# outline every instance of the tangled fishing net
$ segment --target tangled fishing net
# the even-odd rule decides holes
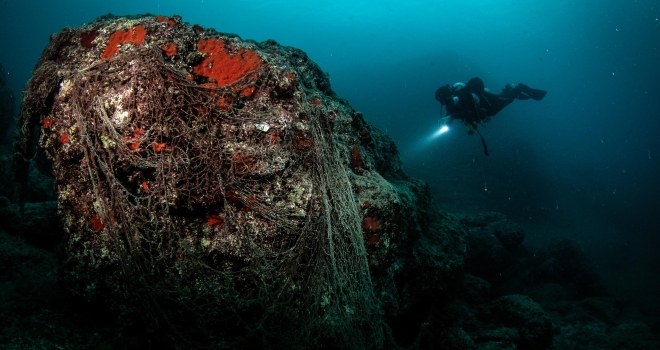
[[[15,167],[19,179],[34,151],[31,146],[35,124],[42,128],[39,143],[53,162],[60,215],[66,231],[64,278],[72,290],[92,300],[102,300],[127,318],[139,316],[154,328],[167,328],[183,344],[212,341],[218,346],[254,346],[278,348],[312,348],[325,346],[360,349],[392,346],[380,299],[376,297],[370,268],[383,272],[393,261],[393,252],[406,229],[399,193],[379,173],[399,173],[398,158],[370,154],[382,143],[396,152],[392,146],[330,89],[327,77],[302,51],[269,41],[260,44],[181,22],[180,18],[143,16],[130,18],[108,16],[77,29],[66,29],[51,38],[25,91],[19,121],[21,132],[16,148]]]

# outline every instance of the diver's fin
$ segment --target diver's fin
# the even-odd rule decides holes
[[[539,100],[543,99],[547,93],[547,91],[538,89],[533,89],[528,86],[524,84],[518,84],[518,88],[520,89],[520,93],[516,96],[516,99],[523,100],[525,100],[531,98],[538,101]]]
[[[537,89],[530,89],[530,90],[529,94],[531,98],[537,101],[541,100],[546,96],[547,92],[548,91]]]

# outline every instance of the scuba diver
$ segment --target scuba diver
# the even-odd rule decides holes
[[[487,147],[485,141],[477,129],[477,124],[482,124],[489,121],[491,117],[495,115],[516,99],[521,100],[533,99],[538,101],[544,98],[548,91],[533,89],[528,86],[521,83],[514,87],[508,84],[503,88],[501,94],[493,94],[484,87],[483,81],[480,78],[476,77],[469,80],[467,84],[461,83],[457,83],[451,86],[448,84],[437,89],[434,97],[441,103],[441,118],[442,116],[442,107],[446,105],[447,116],[441,119],[444,125],[449,125],[454,120],[459,118],[466,127],[469,135],[473,135],[476,130],[480,137],[484,148],[485,155],[488,155]]]

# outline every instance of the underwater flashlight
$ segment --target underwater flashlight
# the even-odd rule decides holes
[[[441,135],[449,131],[449,123],[446,123],[448,119],[443,118],[443,119],[438,121],[438,123],[436,127],[432,129],[426,137],[419,138],[417,144],[414,149],[415,152],[420,152],[424,149],[431,145],[431,144],[439,139]]]
[[[431,138],[435,138],[448,131],[449,131],[449,127],[447,124],[443,124],[441,128],[436,131],[432,136]]]

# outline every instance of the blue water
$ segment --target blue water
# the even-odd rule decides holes
[[[442,1],[199,1],[25,1],[0,2],[0,62],[6,69],[15,92],[21,91],[50,35],[67,26],[76,26],[108,13],[118,15],[146,13],[183,16],[183,20],[259,41],[270,39],[302,49],[330,75],[334,90],[398,143],[407,172],[428,182],[436,202],[443,208],[457,212],[492,210],[503,212],[527,227],[527,242],[541,244],[557,237],[572,237],[593,254],[611,285],[632,295],[657,296],[660,292],[655,272],[660,268],[660,261],[655,256],[660,246],[660,118],[658,103],[660,99],[660,3],[656,0],[567,1],[478,0]],[[467,80],[478,75],[495,93],[507,83],[524,83],[550,92],[543,101],[515,101],[481,130],[488,144],[491,157],[484,156],[478,138],[468,136],[457,123],[450,132],[430,141],[429,137],[438,126],[439,105],[433,96],[439,85]]]

